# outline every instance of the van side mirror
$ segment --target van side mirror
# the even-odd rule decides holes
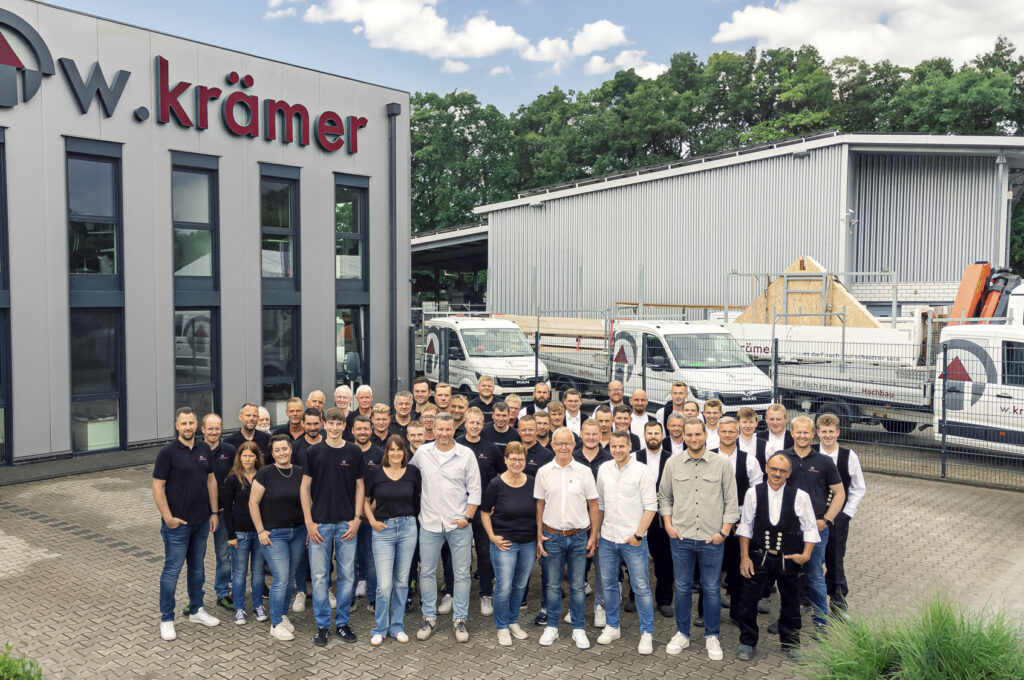
[[[647,359],[647,366],[653,371],[657,371],[662,372],[670,370],[670,366],[666,357],[662,356],[654,356]]]
[[[453,346],[449,347],[448,356],[449,360],[464,360],[465,358],[463,351],[460,347]]]

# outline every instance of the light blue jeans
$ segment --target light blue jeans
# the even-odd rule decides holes
[[[447,543],[451,551],[454,577],[453,591],[453,620],[466,619],[468,614],[471,580],[470,574],[471,570],[473,537],[471,525],[463,528],[453,528],[440,532],[432,532],[421,526],[419,536],[420,563],[419,582],[422,614],[425,619],[437,619],[437,595],[436,572],[442,544]]]
[[[518,623],[520,607],[524,597],[532,568],[536,557],[536,540],[523,543],[510,542],[509,550],[503,551],[492,543],[490,547],[490,560],[495,576],[495,583],[493,593],[493,613],[496,629],[507,629],[509,624]]]
[[[330,574],[332,559],[336,560],[337,576],[335,626],[347,625],[349,621],[351,604],[354,594],[354,566],[357,549],[357,537],[342,541],[342,537],[348,530],[348,521],[331,524],[318,524],[318,530],[323,539],[322,545],[309,540],[308,556],[312,577],[312,594],[314,618],[318,628],[329,628],[331,623],[331,611],[329,597]]]
[[[287,612],[293,592],[294,576],[302,554],[305,550],[305,544],[307,533],[305,525],[292,528],[277,528],[270,530],[269,539],[273,545],[262,545],[261,548],[266,564],[270,567],[273,577],[269,600],[271,625],[276,626],[280,624],[282,618]]]
[[[648,553],[646,535],[640,546],[633,546],[627,543],[614,543],[603,538],[599,540],[600,561],[603,568],[601,572],[607,627],[620,628],[620,603],[621,597],[618,576],[620,562],[625,562],[632,591],[635,597],[641,633],[653,633],[654,618],[653,601],[649,580]]]
[[[245,589],[247,577],[251,574],[251,592],[253,608],[261,606],[264,588],[264,560],[261,548],[256,532],[236,532],[235,537],[238,542],[238,547],[231,550],[232,560],[232,588],[235,610],[245,610]]]
[[[719,637],[721,617],[721,584],[720,577],[724,551],[724,544],[707,543],[703,540],[670,538],[670,546],[673,560],[675,580],[675,614],[677,631],[688,637],[690,633],[694,565],[699,562],[700,568],[701,587],[704,595],[704,607],[705,637]]]
[[[370,635],[394,636],[404,631],[404,618],[410,580],[410,569],[417,542],[417,527],[416,518],[412,516],[389,518],[385,523],[385,528],[379,531],[374,530],[372,537],[373,558],[377,580],[375,604],[375,625]]]
[[[558,627],[561,617],[561,586],[563,569],[568,568],[570,591],[569,598],[572,628],[583,630],[585,623],[585,569],[588,535],[588,531],[581,531],[569,537],[544,530],[544,536],[548,539],[543,544],[548,556],[544,566],[547,576],[545,599],[549,627]]]

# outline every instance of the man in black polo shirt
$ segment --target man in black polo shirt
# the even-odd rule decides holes
[[[223,521],[223,508],[219,508],[218,527],[213,533],[216,565],[215,578],[215,592],[217,604],[231,611],[235,610],[232,594],[232,565],[226,525]],[[203,418],[201,429],[203,440],[211,449],[213,470],[217,484],[218,492],[223,488],[223,484],[233,465],[236,451],[234,446],[221,441],[222,418],[217,413],[208,413]]]
[[[386,403],[377,403],[372,407],[371,422],[372,430],[370,440],[373,445],[378,447],[383,451],[386,445],[387,440],[391,433],[390,429],[391,421],[391,409]]]
[[[414,419],[418,419],[422,409],[426,404],[431,403],[431,392],[429,380],[424,376],[419,376],[413,380],[411,387],[414,403]]]
[[[292,464],[297,465],[305,471],[307,465],[307,454],[310,447],[323,441],[323,424],[321,412],[314,408],[307,408],[303,415],[304,435],[292,442]]]
[[[293,441],[301,438],[304,434],[302,419],[305,409],[301,398],[293,396],[286,403],[286,415],[288,419],[287,423],[273,431],[271,435],[283,434],[288,435]]]
[[[492,416],[492,422],[486,426],[481,434],[483,439],[496,445],[503,456],[506,445],[513,441],[520,441],[518,433],[509,424],[509,406],[500,400],[493,405]]]
[[[827,624],[828,605],[826,584],[823,571],[829,529],[845,503],[845,493],[840,475],[832,458],[811,447],[814,436],[814,424],[808,416],[798,416],[791,421],[790,431],[794,443],[792,448],[784,451],[790,459],[792,465],[791,482],[809,495],[815,514],[820,541],[815,545],[805,571],[809,586],[815,626],[822,627]],[[828,498],[830,489],[833,496],[830,504]]]
[[[323,647],[328,642],[331,613],[329,597],[330,574],[332,559],[337,561],[337,607],[335,613],[336,632],[345,642],[354,643],[357,637],[348,625],[353,597],[354,568],[358,531],[361,524],[364,493],[363,478],[366,467],[363,453],[358,447],[343,440],[344,425],[343,414],[336,406],[325,411],[326,440],[309,448],[300,494],[309,540],[309,556],[313,585],[313,608],[317,631],[313,644]]]
[[[520,440],[526,450],[526,465],[523,472],[534,478],[539,469],[554,459],[554,452],[537,442],[536,422],[533,415],[525,415],[518,419],[518,432]]]
[[[369,607],[373,611],[376,592],[376,578],[375,565],[372,550],[372,538],[373,530],[369,523],[365,523],[360,526],[355,559],[356,597],[367,596]],[[363,455],[365,469],[380,466],[385,450],[372,442],[372,419],[358,413],[351,420],[352,438]]]
[[[390,434],[397,434],[407,439],[407,428],[412,419],[411,415],[413,403],[413,398],[411,392],[407,391],[399,391],[395,396],[393,401],[394,411],[394,416],[389,425]]]
[[[175,413],[175,426],[178,436],[158,452],[153,474],[152,493],[162,519],[161,531],[165,549],[165,560],[160,579],[161,638],[167,641],[177,639],[174,626],[175,590],[182,566],[187,562],[187,585],[190,610],[189,621],[208,626],[219,626],[219,620],[208,613],[203,606],[205,574],[204,561],[209,533],[218,527],[218,489],[208,444],[196,439],[197,420],[191,408],[182,406]]]
[[[506,470],[502,453],[495,444],[482,439],[481,434],[484,427],[484,416],[480,409],[473,407],[468,409],[465,418],[465,434],[456,439],[456,443],[466,446],[472,451],[479,467],[481,482],[481,489],[485,489],[492,479]],[[476,513],[471,524],[473,531],[474,542],[477,558],[477,577],[479,581],[480,605],[480,613],[486,616],[493,615],[493,588],[494,574],[490,556],[490,541],[480,518],[480,513]]]
[[[494,378],[488,375],[481,375],[478,380],[478,396],[471,400],[468,405],[469,409],[475,407],[481,411],[484,417],[485,427],[491,420],[491,416],[496,401],[494,395]]]
[[[238,417],[240,424],[240,430],[226,438],[225,442],[233,446],[237,449],[246,441],[254,441],[259,447],[262,453],[266,464],[271,464],[273,460],[270,455],[269,445],[271,434],[256,429],[259,418],[259,407],[252,403],[245,403],[239,411]]]

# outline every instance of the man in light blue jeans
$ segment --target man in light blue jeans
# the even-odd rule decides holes
[[[657,513],[658,503],[655,482],[657,472],[631,457],[628,430],[619,430],[611,434],[609,445],[613,460],[603,463],[598,470],[597,485],[601,537],[599,543],[600,561],[604,568],[600,572],[606,612],[606,625],[598,639],[599,644],[607,645],[620,637],[620,590],[618,581],[619,565],[625,560],[639,618],[641,635],[638,647],[639,654],[651,654],[653,650],[653,599],[650,587],[646,533]],[[649,427],[661,428],[660,424],[653,420],[648,422]]]
[[[451,414],[442,412],[435,417],[434,428],[435,441],[420,446],[409,464],[418,468],[422,476],[419,545],[420,559],[419,582],[423,622],[417,634],[419,640],[428,640],[437,624],[436,570],[442,544],[447,543],[451,551],[454,576],[453,624],[456,640],[461,643],[468,642],[469,634],[466,624],[469,605],[473,538],[471,523],[481,500],[481,486],[479,468],[471,449],[453,441],[455,426]]]

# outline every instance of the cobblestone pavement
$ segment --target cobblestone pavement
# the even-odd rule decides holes
[[[677,657],[666,656],[665,645],[673,631],[673,622],[656,614],[654,655],[637,655],[637,615],[624,613],[622,639],[607,647],[576,650],[563,623],[562,636],[550,649],[537,646],[540,629],[523,621],[532,638],[507,649],[496,645],[492,618],[480,616],[474,587],[469,624],[472,640],[458,645],[445,619],[431,640],[402,645],[390,640],[378,649],[367,644],[372,620],[362,599],[352,621],[360,642],[350,646],[333,637],[327,649],[314,648],[312,611],[292,616],[298,638],[289,644],[270,640],[267,624],[231,625],[228,611],[212,606],[212,548],[207,552],[207,607],[222,619],[222,625],[210,630],[177,618],[178,640],[167,644],[158,638],[157,583],[162,561],[159,519],[150,494],[150,465],[60,479],[4,487],[0,496],[0,641],[10,640],[17,651],[41,662],[46,677],[129,678],[209,677],[518,678],[781,678],[794,676],[775,639],[765,635],[752,664],[734,660],[739,630],[728,622],[721,627],[725,661],[708,661],[697,632],[692,646]],[[868,474],[868,494],[853,525],[848,558],[851,610],[866,614],[899,614],[932,591],[947,590],[970,606],[1000,606],[1024,615],[1024,494]],[[421,620],[415,608],[406,618],[407,629],[413,632]],[[184,574],[178,588],[179,612],[185,595]],[[534,578],[530,601],[536,603],[540,578]],[[598,634],[588,616],[588,633],[593,644]]]

